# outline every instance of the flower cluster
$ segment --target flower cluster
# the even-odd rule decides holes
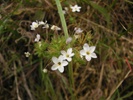
[[[49,24],[48,26],[47,21],[43,22],[44,21],[35,21],[37,22],[32,22],[32,25],[30,25],[32,31],[33,30],[34,30],[40,26],[40,25],[44,27],[41,28],[49,28]]]
[[[72,48],[69,48],[67,51],[67,52],[63,50],[61,52],[62,56],[61,54],[58,58],[56,57],[52,57],[52,60],[54,64],[51,68],[53,70],[57,70],[58,69],[62,74],[64,71],[64,67],[68,65],[68,61],[69,63],[71,61],[73,56],[74,56],[74,53],[72,53]]]
[[[67,51],[67,52],[63,50],[61,52],[62,56],[61,54],[57,59],[57,57],[53,57],[52,60],[54,64],[51,68],[53,70],[57,70],[58,69],[62,74],[64,71],[64,67],[68,65],[68,62],[72,61],[72,58],[74,55],[73,51],[72,53],[72,48],[69,48]],[[96,54],[94,52],[96,47],[94,46],[89,46],[86,42],[83,46],[83,48],[84,49],[80,50],[80,55],[82,59],[84,55],[86,59],[88,61],[92,60],[90,59],[92,58],[97,58]]]

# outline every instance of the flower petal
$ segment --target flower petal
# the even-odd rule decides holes
[[[59,67],[58,69],[62,74],[64,71],[64,67]]]
[[[56,64],[58,61],[59,60],[55,57],[52,57],[52,61]]]
[[[72,52],[72,48],[69,48],[67,51],[68,54],[71,54]]]
[[[64,60],[64,56],[62,55],[60,55],[58,59],[58,61],[62,62]]]
[[[89,47],[90,54],[91,53],[93,53],[94,52],[96,47],[94,46],[93,46]]]
[[[51,70],[57,70],[58,68],[58,67],[55,63],[51,68]]]
[[[86,42],[83,46],[83,48],[86,52],[87,51],[89,50],[89,46]]]
[[[86,55],[86,54],[85,50],[81,50],[80,53],[80,55]]]
[[[67,62],[68,60],[69,62],[73,59],[71,58],[67,58]]]
[[[93,58],[97,58],[96,54],[95,53],[91,53],[90,56]]]
[[[66,51],[62,50],[61,53],[62,55],[66,55]]]
[[[67,66],[68,64],[68,62],[67,61],[63,61],[62,64],[62,66]]]
[[[69,55],[70,57],[74,56],[74,53],[72,53]]]
[[[87,56],[85,57],[87,61],[90,61],[91,59],[91,57],[89,56]]]

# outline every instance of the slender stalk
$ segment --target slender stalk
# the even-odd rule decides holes
[[[62,7],[60,1],[61,0],[55,0],[58,10],[58,11],[61,21],[63,29],[66,39],[69,37],[66,23],[62,9]]]

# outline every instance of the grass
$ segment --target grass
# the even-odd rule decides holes
[[[17,100],[15,99],[22,100],[132,100],[133,96],[132,65],[133,67],[133,32],[132,1],[128,0],[112,0],[114,1],[106,0],[103,1],[99,0],[92,1],[86,0],[60,0],[60,1],[48,0],[43,1],[41,0],[27,0],[23,1],[17,0],[2,0],[0,3],[0,70],[0,100]],[[65,67],[64,73],[60,73],[59,71],[52,71],[51,66],[53,65],[52,58],[54,56],[58,57],[61,50],[66,50],[71,46],[75,55],[69,65]],[[84,43],[88,43],[90,45],[96,45],[96,53],[98,57],[97,59],[92,59],[89,63],[85,59],[81,59],[79,55],[79,50],[81,50]],[[61,27],[62,31],[53,31],[49,29],[43,29],[40,27],[34,31],[31,31],[30,28],[31,23],[36,20],[43,21],[47,20],[47,21],[50,26],[55,25]],[[74,27],[80,27],[83,31],[81,37],[77,39],[74,38],[75,33],[74,32]],[[77,4],[82,7],[80,12],[71,12],[70,5],[74,5]],[[42,45],[41,47],[36,43],[34,42],[35,36],[38,32],[41,36]],[[65,6],[69,8],[68,13],[64,15],[61,13],[61,6],[62,6],[63,11]],[[66,45],[66,39],[69,35],[73,38],[72,42]],[[32,54],[27,59],[23,53],[28,51]],[[44,74],[43,70],[44,68],[48,70],[48,72]],[[59,4],[61,1],[61,5],[60,7]]]

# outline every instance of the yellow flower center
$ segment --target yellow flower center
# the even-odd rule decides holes
[[[61,64],[61,62],[58,62],[59,67]]]
[[[85,53],[88,55],[91,53],[88,51]]]
[[[67,57],[69,57],[68,53],[66,56]]]

